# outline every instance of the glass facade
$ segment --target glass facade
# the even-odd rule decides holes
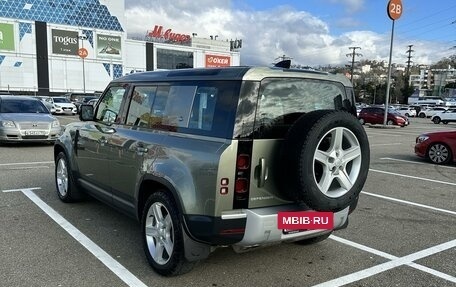
[[[193,63],[194,63],[193,59],[194,57],[193,52],[179,51],[176,50],[162,49],[157,48],[157,69],[176,69],[189,68],[193,68]]]
[[[124,31],[117,17],[111,15],[108,9],[105,5],[100,4],[99,0],[20,0],[8,1],[0,0],[0,17],[16,19],[22,20],[39,21],[55,24],[95,28],[100,29],[118,31]]]

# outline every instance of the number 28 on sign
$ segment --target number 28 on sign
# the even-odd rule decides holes
[[[399,19],[401,17],[403,9],[403,6],[401,0],[390,0],[388,3],[387,10],[389,18],[394,21],[395,20]]]

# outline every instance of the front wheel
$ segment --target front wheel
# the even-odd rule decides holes
[[[73,175],[70,168],[68,160],[64,152],[60,152],[57,156],[55,162],[56,160],[55,171],[55,181],[57,193],[60,199],[64,202],[74,202],[79,201],[83,199],[83,195],[76,187],[74,183]]]
[[[420,118],[424,118],[427,116],[423,113],[420,113],[419,116]]]
[[[387,123],[387,125],[393,125],[394,124],[393,120],[388,120]]]
[[[440,117],[435,117],[435,119],[434,117],[432,121],[435,123],[433,124],[439,124],[441,121]]]
[[[173,276],[183,274],[191,271],[197,262],[188,262],[185,257],[182,224],[176,204],[170,194],[163,190],[161,190],[152,194],[146,202],[142,217],[142,224],[143,244],[147,259],[149,263],[156,272],[164,276]]]
[[[447,125],[448,123],[448,121],[442,121],[443,124]]]
[[[452,154],[450,148],[446,145],[442,143],[433,143],[429,148],[427,152],[427,157],[428,155],[429,160],[436,164],[445,164],[451,161],[452,157]]]

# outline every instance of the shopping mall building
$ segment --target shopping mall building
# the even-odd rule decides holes
[[[56,95],[69,92],[81,92],[92,93],[96,91],[102,91],[111,80],[133,72],[147,71],[161,69],[172,69],[198,67],[235,66],[240,64],[240,53],[241,41],[221,41],[213,37],[197,37],[197,31],[176,31],[171,27],[160,26],[159,20],[146,24],[143,37],[135,36],[136,40],[127,38],[123,0],[69,0],[65,1],[47,0],[24,0],[4,1],[0,0],[0,92],[7,91],[14,94],[29,93]]]

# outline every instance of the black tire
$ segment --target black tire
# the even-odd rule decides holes
[[[450,150],[449,146],[443,143],[434,143],[429,146],[429,147],[426,153],[428,159],[435,164],[445,164],[449,163],[452,159],[453,158],[451,148]]]
[[[71,171],[71,168],[66,155],[64,152],[60,152],[57,156],[55,160],[55,181],[57,194],[61,201],[68,203],[82,201],[80,200],[84,199],[84,194],[79,190],[75,184],[73,175]]]
[[[440,117],[434,117],[432,121],[435,123],[433,124],[439,124],[441,121]]]
[[[411,116],[407,113],[405,113],[406,118],[407,117],[409,117]]]
[[[419,116],[421,118],[425,118],[426,117],[425,113],[420,113]]]
[[[311,245],[325,240],[333,233],[331,232],[315,237],[310,238],[297,241],[293,242],[296,244],[301,245]]]
[[[295,122],[288,132],[282,148],[283,165],[281,169],[281,177],[284,187],[284,192],[290,199],[303,202],[314,210],[323,211],[338,211],[343,209],[355,202],[366,180],[370,161],[370,153],[368,139],[363,127],[353,115],[343,111],[321,110],[305,114]],[[334,148],[334,157],[328,157],[326,166],[317,157]],[[349,148],[355,148],[356,156],[350,160],[344,157]],[[340,147],[332,146],[331,139],[340,134]],[[339,188],[331,189],[334,185],[340,184]],[[326,167],[328,169],[327,173],[323,173]],[[330,162],[331,158],[335,162]]]
[[[443,121],[441,122],[446,125],[450,122],[447,121]]]
[[[387,125],[394,125],[395,124],[393,120],[387,120]]]
[[[184,248],[183,233],[181,217],[174,201],[170,194],[164,190],[160,190],[150,195],[145,204],[143,211],[141,224],[142,228],[143,245],[147,260],[156,273],[165,276],[173,276],[183,274],[191,271],[198,261],[190,262],[186,260]],[[163,249],[155,255],[156,259],[152,254],[157,245],[163,245],[168,244],[169,249],[159,246]],[[159,223],[156,218],[161,216],[163,222]],[[146,231],[146,226],[149,227],[149,236]],[[160,228],[153,226],[163,224]],[[150,232],[156,232],[155,237]],[[154,209],[158,213],[154,214]]]

